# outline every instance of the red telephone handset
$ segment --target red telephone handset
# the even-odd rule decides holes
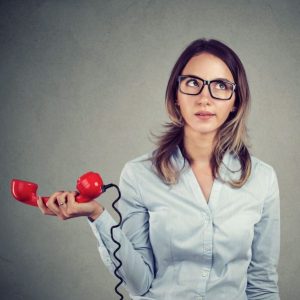
[[[118,287],[122,284],[123,280],[120,276],[117,271],[122,265],[121,260],[116,256],[116,252],[120,249],[121,245],[118,241],[114,239],[113,234],[113,229],[120,226],[122,221],[122,216],[121,214],[115,205],[118,200],[120,199],[121,195],[120,191],[117,185],[111,183],[104,186],[101,176],[97,173],[91,171],[86,173],[77,179],[77,183],[76,187],[79,193],[79,194],[75,196],[75,200],[81,203],[90,201],[98,197],[110,187],[115,187],[118,192],[118,198],[114,201],[112,205],[115,210],[120,216],[120,220],[118,224],[110,227],[112,240],[118,245],[118,247],[113,254],[115,258],[119,263],[119,264],[114,271],[115,276],[121,281],[115,287],[116,293],[121,296],[121,300],[123,299],[123,295],[118,291]],[[15,199],[23,203],[34,206],[38,206],[37,203],[37,192],[38,186],[36,183],[15,179],[11,179],[11,192]],[[50,197],[41,197],[45,205]]]
[[[97,173],[91,171],[86,173],[77,179],[77,183],[76,187],[79,193],[79,194],[75,196],[75,200],[80,203],[88,202],[96,198],[102,194],[105,190],[101,176]],[[11,192],[15,199],[23,203],[34,206],[37,206],[37,193],[38,185],[35,183],[27,181],[15,179],[12,179],[11,184]],[[49,198],[50,197],[45,196],[41,196],[42,200],[46,204]]]

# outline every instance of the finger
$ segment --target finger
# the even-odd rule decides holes
[[[56,192],[49,196],[48,200],[46,204],[47,208],[48,206],[48,202],[49,204],[55,202],[57,198],[58,195],[63,193],[65,191],[59,191],[57,192]]]
[[[68,212],[68,208],[70,205],[69,199],[71,192],[66,192],[64,193],[63,193],[57,197],[58,207],[61,212],[61,214],[66,218],[64,219],[69,218]]]
[[[68,204],[66,208],[66,212],[68,217],[72,217],[76,214],[77,210],[77,207],[78,203],[76,201],[75,196],[79,193],[77,192],[71,192],[67,194],[67,202]]]
[[[44,215],[56,215],[51,211],[50,211],[44,203],[41,197],[39,196],[38,195],[37,204],[38,206],[41,211]]]
[[[69,192],[62,192],[64,193],[59,194],[56,199],[57,199],[57,204],[59,209],[61,205],[62,207],[63,205],[67,204],[67,196]]]
[[[59,208],[58,205],[57,197],[65,192],[60,191],[58,192],[57,192],[51,195],[48,200],[46,204],[47,207],[54,213],[59,216],[61,216],[61,213]]]
[[[77,191],[72,191],[74,192],[70,192],[67,197],[67,201],[70,205],[74,206],[73,205],[77,203],[76,200],[75,196],[79,194],[78,193]]]
[[[67,196],[69,192],[64,192],[57,196],[56,203],[58,210],[59,208],[59,213],[58,215],[61,220],[64,220],[68,218],[67,211]]]

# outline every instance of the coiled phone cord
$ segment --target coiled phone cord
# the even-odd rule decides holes
[[[121,214],[115,205],[119,200],[121,197],[121,193],[118,186],[114,184],[108,184],[104,186],[103,185],[104,191],[109,188],[114,187],[117,189],[118,193],[118,197],[112,204],[112,205],[114,209],[118,214],[120,218],[119,223],[116,225],[112,226],[110,230],[112,239],[118,246],[118,247],[113,253],[114,256],[119,263],[119,266],[116,267],[114,271],[115,276],[119,279],[120,279],[120,281],[115,287],[115,292],[121,297],[120,300],[123,300],[123,295],[118,291],[118,287],[122,284],[123,280],[122,277],[119,276],[117,272],[120,267],[122,266],[122,262],[121,261],[116,255],[121,246],[119,242],[113,238],[113,229],[118,227],[121,225],[122,221],[122,216]]]

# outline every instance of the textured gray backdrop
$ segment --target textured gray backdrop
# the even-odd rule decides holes
[[[2,300],[41,299],[47,300],[84,299],[120,299],[113,292],[117,281],[104,266],[97,251],[95,239],[85,218],[63,221],[42,215],[39,210],[14,201],[10,193],[9,185],[12,177],[38,182],[40,194],[46,195],[58,190],[74,190],[77,177],[89,170],[101,172],[106,183],[118,182],[121,169],[126,161],[151,150],[155,147],[150,140],[150,130],[158,133],[167,119],[164,107],[164,93],[170,71],[179,54],[192,40],[203,37],[220,39],[233,48],[241,58],[248,74],[252,96],[252,106],[249,121],[249,132],[252,139],[252,153],[274,167],[278,175],[281,198],[282,237],[279,270],[279,283],[282,300],[298,299],[300,293],[299,276],[300,271],[299,254],[299,129],[300,125],[299,92],[300,10],[299,1],[240,1],[236,0],[220,1],[90,1],[1,1],[0,32],[1,57],[0,84],[1,183],[0,238],[0,294]],[[112,215],[118,218],[110,205],[116,193],[109,191],[99,199]]]

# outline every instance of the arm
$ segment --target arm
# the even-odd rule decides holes
[[[265,199],[263,206],[262,216],[259,222],[255,225],[254,232],[254,237],[252,245],[252,258],[248,268],[247,285],[246,294],[247,292],[248,299],[253,299],[276,300],[280,299],[277,282],[278,280],[277,268],[280,251],[280,200],[278,182],[276,174],[272,167],[272,173],[270,177],[270,184],[268,189],[268,193]]]
[[[154,276],[154,259],[151,245],[149,239],[149,216],[146,208],[143,204],[139,193],[133,171],[129,165],[125,165],[121,175],[119,186],[122,194],[121,199],[117,202],[117,206],[122,216],[122,222],[121,227],[113,229],[114,238],[122,245],[116,254],[122,262],[122,265],[118,272],[126,284],[122,284],[130,294],[143,295],[149,290]],[[98,249],[103,262],[110,272],[114,275],[115,266],[119,266],[119,263],[112,254],[118,246],[112,241],[110,233],[110,228],[117,223],[108,212],[106,209],[100,215],[94,222],[88,221],[98,241]]]

